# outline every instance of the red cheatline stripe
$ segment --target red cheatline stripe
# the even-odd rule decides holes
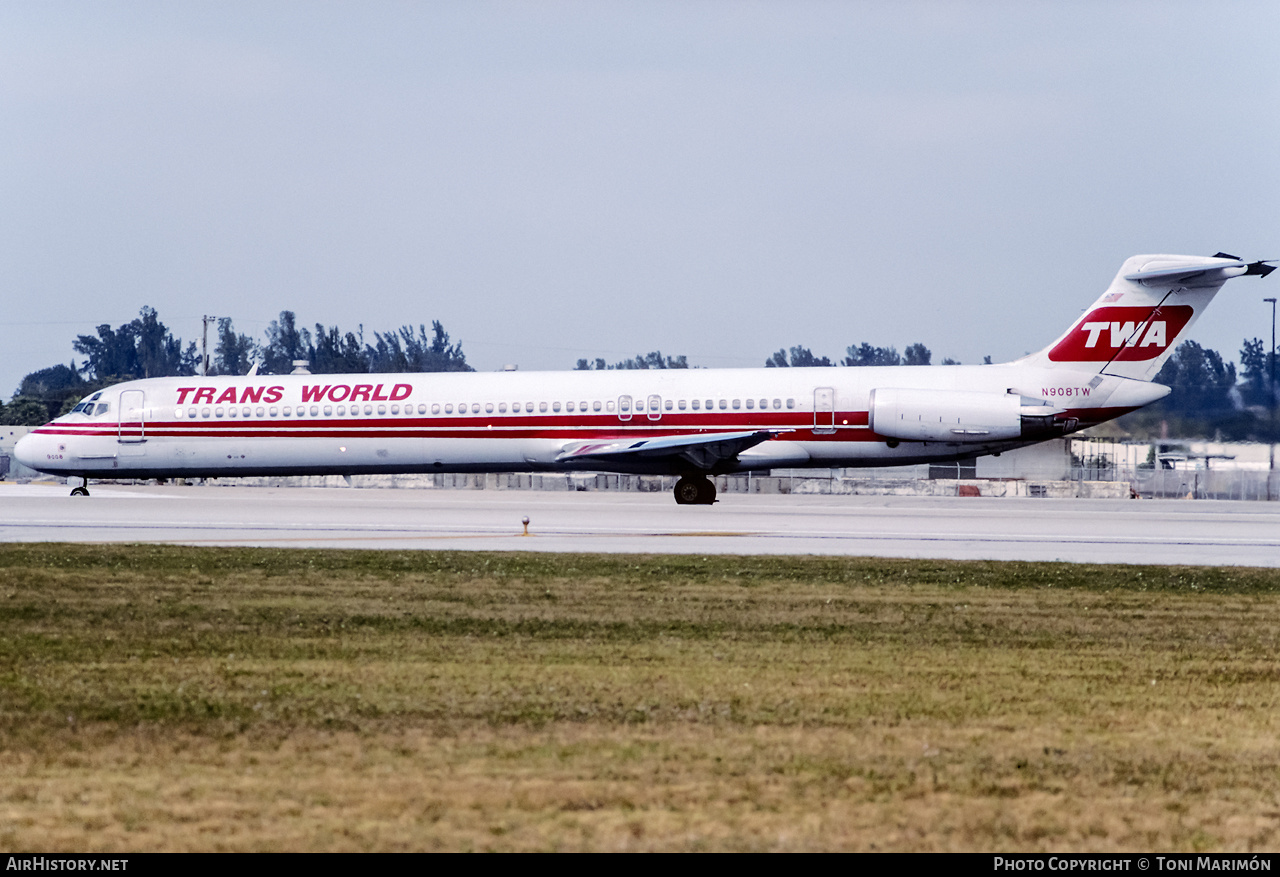
[[[585,420],[566,417],[528,418],[497,417],[437,418],[398,418],[390,417],[363,419],[307,418],[294,420],[218,419],[147,421],[147,432],[166,430],[181,434],[260,434],[265,430],[277,434],[293,434],[310,430],[355,430],[357,434],[370,434],[376,430],[407,431],[440,431],[451,434],[460,431],[488,432],[517,430],[541,435],[568,432],[576,434],[583,432],[632,434],[643,432],[666,435],[704,431],[746,431],[756,429],[811,429],[813,420],[796,421],[779,418],[736,420],[729,416],[670,417],[655,421],[637,418],[622,422],[612,417],[589,418]],[[36,431],[70,434],[115,435],[120,427],[117,423],[104,424],[51,424]],[[836,418],[841,425],[866,426],[867,412],[846,412]],[[124,424],[124,431],[138,430],[139,423]]]

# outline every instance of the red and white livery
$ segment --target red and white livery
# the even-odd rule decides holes
[[[963,459],[1009,450],[1092,426],[1154,402],[1170,390],[1150,381],[1221,286],[1231,277],[1268,274],[1273,267],[1220,254],[1214,257],[1152,255],[1129,258],[1100,300],[1046,349],[1012,362],[995,365],[267,376],[158,378],[118,384],[84,399],[72,412],[38,428],[18,443],[15,456],[26,466],[50,474],[87,479],[442,472],[545,472],[583,470],[678,475],[674,498],[681,504],[714,502],[711,475],[785,467],[884,466]]]

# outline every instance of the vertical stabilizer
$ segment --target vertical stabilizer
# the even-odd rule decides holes
[[[1043,350],[1019,361],[1044,367],[1061,367],[1147,381],[1152,379],[1226,280],[1247,274],[1265,275],[1267,266],[1249,264],[1221,253],[1214,257],[1167,255],[1142,255],[1128,258],[1107,290],[1064,334]]]

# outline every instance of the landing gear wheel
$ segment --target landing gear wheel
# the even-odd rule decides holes
[[[86,496],[86,497],[90,495],[87,487],[83,486],[79,486],[72,489],[70,495],[73,496]]]
[[[703,477],[695,476],[686,476],[679,479],[674,489],[674,494],[677,504],[704,504],[709,505],[715,503],[716,491],[714,485],[711,481]]]

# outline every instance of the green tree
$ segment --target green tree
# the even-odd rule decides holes
[[[765,363],[765,367],[830,367],[832,364],[828,357],[816,357],[811,350],[802,346],[791,347],[789,358],[787,349],[781,349],[770,356]]]
[[[907,347],[904,353],[904,358],[903,363],[906,365],[917,365],[926,366],[931,364],[931,351],[921,343],[916,343]]]
[[[672,356],[665,356],[659,351],[652,351],[646,354],[641,354],[631,359],[627,359],[613,364],[607,364],[603,358],[596,358],[593,363],[584,358],[577,360],[574,370],[644,370],[689,369],[686,355]]]
[[[309,332],[304,328],[299,328],[296,323],[296,316],[294,312],[286,310],[281,312],[278,320],[273,320],[266,329],[267,343],[262,348],[262,371],[268,374],[288,374],[293,370],[293,361],[302,360],[313,361],[315,352]]]
[[[114,330],[107,323],[97,327],[97,336],[79,335],[73,345],[74,349],[86,357],[85,373],[93,380],[121,380],[195,374],[198,362],[195,343],[184,346],[158,318],[154,308],[143,307],[138,318]]]
[[[434,320],[431,336],[426,333],[424,325],[420,324],[416,333],[411,326],[404,326],[395,332],[375,333],[375,346],[366,345],[365,354],[369,364],[368,371],[380,373],[401,372],[450,372],[475,371],[467,363],[460,343],[450,344],[450,338],[440,322]]]
[[[885,348],[872,346],[864,341],[861,345],[847,347],[847,355],[841,364],[847,366],[896,366],[901,364],[902,360],[896,349],[892,346]]]
[[[1276,388],[1272,384],[1272,371],[1276,366],[1276,351],[1267,354],[1265,343],[1259,338],[1243,341],[1240,357],[1242,376],[1240,391],[1244,404],[1263,406],[1269,409],[1274,404]],[[1276,373],[1276,380],[1280,382],[1280,373]]]
[[[18,397],[37,400],[45,404],[48,413],[43,423],[62,413],[63,409],[73,406],[77,400],[88,392],[89,384],[80,375],[73,362],[71,365],[56,365],[30,373],[24,377],[14,395]]]
[[[314,359],[311,364],[314,372],[328,374],[342,374],[365,373],[369,371],[369,364],[365,354],[363,342],[363,326],[359,337],[352,332],[342,333],[337,326],[326,328],[317,322],[315,329]]]
[[[220,318],[218,322],[218,333],[213,362],[214,374],[231,375],[245,375],[259,355],[259,347],[250,336],[235,333],[231,318]]]
[[[0,410],[0,423],[8,425],[17,425],[38,426],[46,423],[51,419],[48,406],[42,400],[18,396]]]

